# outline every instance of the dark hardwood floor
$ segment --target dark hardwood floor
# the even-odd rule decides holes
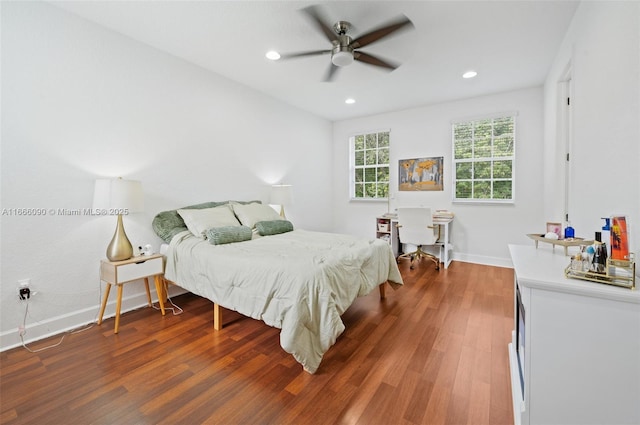
[[[113,335],[113,318],[82,333],[68,335],[60,346],[34,354],[20,348],[0,353],[0,423],[9,424],[386,424],[513,424],[507,348],[513,323],[513,271],[509,269],[454,262],[449,269],[435,270],[432,263],[424,261],[411,271],[405,261],[400,266],[406,285],[396,291],[387,288],[387,298],[381,301],[377,290],[357,300],[342,316],[347,329],[325,356],[317,373],[311,376],[279,346],[279,331],[258,321],[225,311],[225,329],[215,332],[212,325],[212,303],[187,293],[173,300],[184,309],[183,315],[162,317],[159,312],[148,307],[122,315],[119,335]],[[50,345],[56,338],[31,344],[33,349]]]

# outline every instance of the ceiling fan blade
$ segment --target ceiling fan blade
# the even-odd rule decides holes
[[[354,60],[366,63],[372,65],[385,68],[392,70],[396,69],[400,65],[387,61],[386,61],[374,56],[357,50],[354,54]]]
[[[413,24],[405,15],[397,20],[362,35],[353,40],[350,46],[354,48],[360,48],[370,44],[402,28],[407,29],[413,28]]]
[[[316,50],[314,51],[310,51],[298,52],[281,54],[281,59],[291,59],[295,58],[313,56],[326,54],[330,54],[332,50]]]
[[[332,30],[332,25],[328,24],[319,11],[317,7],[313,6],[309,6],[302,9],[312,20],[315,25],[325,36],[329,41],[333,43],[337,38],[337,34]]]
[[[338,70],[339,67],[331,63],[326,75],[323,81],[326,82],[330,82],[334,78],[335,74]]]

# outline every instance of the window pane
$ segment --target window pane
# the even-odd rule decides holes
[[[355,197],[358,198],[362,198],[364,195],[364,188],[363,184],[355,184]]]
[[[477,139],[490,139],[492,135],[492,119],[481,120],[476,122],[474,128],[474,137],[477,141]]]
[[[455,150],[454,154],[456,159],[470,159],[472,156],[472,139],[465,139],[461,140],[455,140]]]
[[[388,182],[389,180],[389,169],[386,167],[379,167],[377,170],[377,181],[380,182]]]
[[[374,183],[365,183],[364,187],[365,193],[365,197],[367,197],[374,198],[376,195],[376,184]]]
[[[377,151],[375,150],[366,150],[365,153],[365,165],[375,165],[377,162]]]
[[[389,132],[384,132],[382,133],[378,133],[378,147],[389,147]]]
[[[363,166],[364,164],[364,152],[362,151],[358,151],[356,152],[355,153],[355,166]]]
[[[389,151],[387,148],[383,148],[378,150],[378,159],[377,163],[380,164],[385,164],[385,165],[389,164]]]
[[[474,174],[473,178],[478,179],[487,179],[491,178],[491,161],[479,161],[474,163]]]
[[[359,183],[359,182],[363,182],[364,174],[364,170],[360,168],[354,170],[354,182]]]
[[[366,168],[365,170],[364,168],[365,174],[365,182],[376,182],[376,169],[374,168]]]
[[[514,130],[513,126],[514,122],[513,117],[505,117],[503,118],[498,118],[494,120],[494,137],[498,137],[505,134],[513,134]]]
[[[359,135],[355,137],[355,145],[354,143],[355,150],[363,150],[364,148],[364,137],[363,135]]]
[[[472,176],[472,163],[470,162],[463,162],[461,163],[457,163],[456,166],[456,178],[459,179],[470,179]]]
[[[456,184],[456,198],[465,199],[467,199],[471,198],[472,193],[471,192],[471,182],[469,181],[458,181]]]
[[[367,134],[366,137],[365,144],[365,148],[368,149],[373,149],[377,148],[377,139],[376,134]]]
[[[454,125],[454,139],[458,140],[459,139],[471,139],[472,137],[472,125],[474,125],[471,122],[467,123],[463,123]]]
[[[513,176],[512,169],[512,161],[508,160],[503,161],[494,161],[493,166],[493,178],[497,179],[506,178],[510,178]]]
[[[506,180],[504,181],[494,181],[494,188],[493,199],[512,199],[512,180]]]
[[[491,199],[491,181],[475,181],[474,184],[474,199]]]
[[[487,158],[491,157],[491,138],[483,138],[475,141],[474,148],[474,158]]]
[[[378,184],[377,187],[377,192],[376,194],[378,198],[384,198],[388,197],[388,188],[389,188],[388,184]]]
[[[514,152],[514,145],[513,140],[514,142],[513,136],[509,134],[509,135],[502,136],[494,140],[494,156],[500,157],[501,156],[512,156]]]

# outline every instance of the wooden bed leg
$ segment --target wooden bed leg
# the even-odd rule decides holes
[[[385,297],[385,283],[387,282],[383,282],[383,283],[379,285],[380,299],[384,299]]]
[[[217,303],[213,303],[213,316],[214,328],[217,332],[218,331],[222,329],[222,313],[220,307]]]

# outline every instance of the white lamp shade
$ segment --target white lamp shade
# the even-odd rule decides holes
[[[95,184],[93,203],[93,209],[115,209],[122,210],[126,209],[129,213],[142,212],[144,209],[144,203],[141,181],[118,179],[96,179]]]
[[[292,189],[292,185],[273,185],[271,191],[271,196],[270,203],[276,205],[289,205],[293,202]]]

